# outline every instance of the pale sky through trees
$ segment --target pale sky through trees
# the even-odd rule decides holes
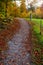
[[[37,0],[37,3],[33,5],[37,6],[40,6],[43,2],[43,0]],[[34,0],[26,0],[26,5],[27,7],[29,3],[33,1]],[[18,1],[16,1],[18,6],[20,6],[20,1],[16,0]],[[27,3],[27,1],[28,1],[28,2]]]

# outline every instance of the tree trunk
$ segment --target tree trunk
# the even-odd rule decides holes
[[[30,13],[30,22],[32,19],[32,13]]]
[[[42,22],[40,18],[40,36],[41,34],[41,26]]]

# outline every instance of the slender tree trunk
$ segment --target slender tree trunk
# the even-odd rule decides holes
[[[41,34],[41,26],[42,22],[40,18],[40,36]]]
[[[32,21],[32,13],[30,13],[30,21]]]

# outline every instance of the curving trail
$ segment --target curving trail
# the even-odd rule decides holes
[[[28,34],[29,36],[29,32],[30,26],[29,25],[25,20],[21,18],[16,18],[19,20],[21,27],[19,31],[14,35],[12,39],[7,42],[9,49],[5,52],[2,54],[6,55],[5,59],[1,61],[4,62],[4,65],[31,65],[31,57],[30,53],[26,50],[25,45],[25,41],[27,41],[27,37],[29,37]],[[29,41],[28,43],[30,44]]]

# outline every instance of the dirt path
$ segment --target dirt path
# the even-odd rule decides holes
[[[26,41],[28,42],[29,45],[30,43],[30,41],[27,41],[28,39],[29,35],[28,37],[29,33],[29,31],[30,27],[27,22],[23,19],[20,19],[18,18],[19,21],[21,26],[20,30],[14,35],[12,39],[7,42],[9,49],[6,51],[2,53],[5,55],[5,59],[3,60],[2,61],[3,65],[31,65],[31,58],[30,54],[27,50],[25,46],[26,42],[25,44]],[[29,46],[28,45],[28,47],[29,47]]]

